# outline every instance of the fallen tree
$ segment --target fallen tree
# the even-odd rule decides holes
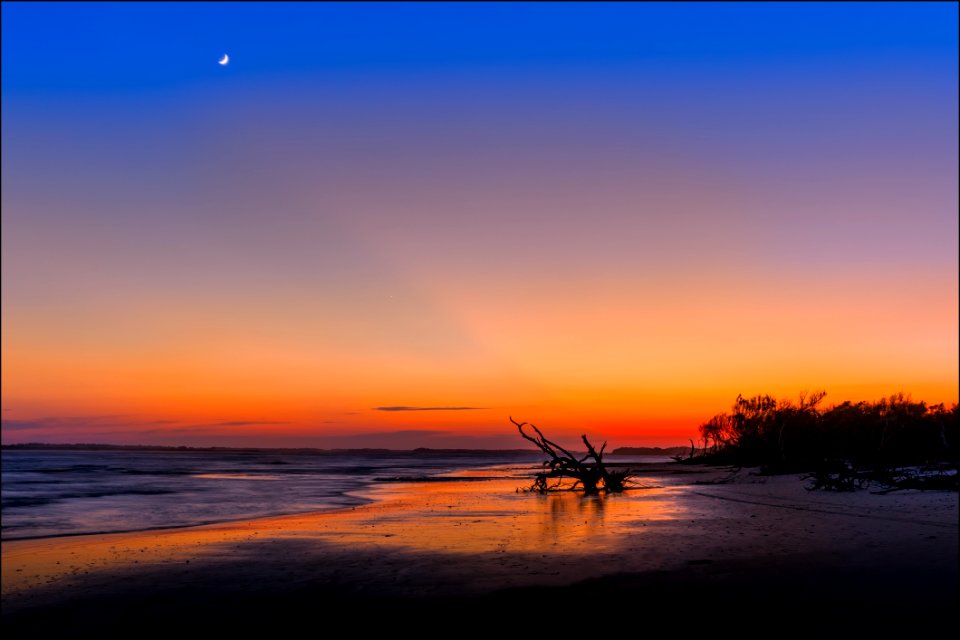
[[[631,473],[630,469],[616,470],[608,469],[602,458],[607,445],[605,441],[598,452],[585,435],[580,436],[588,452],[582,457],[578,457],[560,445],[546,438],[536,426],[527,422],[519,423],[510,416],[510,421],[517,427],[521,436],[533,444],[551,458],[543,463],[544,471],[536,474],[534,482],[529,490],[541,493],[560,490],[576,490],[581,487],[584,494],[615,493],[623,491]],[[565,479],[572,479],[574,483],[567,485],[563,484]],[[533,436],[525,430],[525,426],[534,432]]]

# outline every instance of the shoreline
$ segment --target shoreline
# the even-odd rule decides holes
[[[0,537],[0,544],[9,542],[130,533],[147,533],[268,519],[292,515],[305,515],[327,513],[364,505],[374,501],[375,489],[379,485],[460,482],[472,482],[505,479],[504,475],[456,475],[464,473],[474,474],[485,469],[494,471],[517,470],[516,464],[527,464],[526,459],[508,463],[503,462],[464,467],[453,471],[443,470],[437,471],[425,470],[421,476],[384,476],[365,479],[358,476],[355,485],[337,494],[325,497],[330,501],[329,506],[220,518],[195,522],[116,529],[69,531]],[[637,470],[648,468],[659,468],[674,463],[641,461],[637,462],[613,462],[610,467],[630,466]],[[700,473],[694,470],[689,471],[676,467],[678,473]]]
[[[385,457],[381,456],[338,457],[251,455],[212,455],[206,452],[170,455],[166,452],[89,451],[45,452],[4,452],[4,524],[0,542],[82,534],[101,534],[157,530],[324,511],[367,503],[366,487],[384,482],[451,481],[443,475],[467,468],[511,463],[526,464],[512,456],[463,458],[444,456]]]
[[[382,483],[364,490],[374,502],[331,510],[143,532],[84,535],[2,542],[3,619],[21,630],[47,629],[51,613],[82,627],[120,603],[134,616],[164,616],[172,611],[205,617],[208,609],[241,601],[264,616],[304,617],[317,600],[360,609],[373,603],[428,607],[441,601],[472,609],[491,602],[537,599],[629,602],[638,597],[669,609],[697,594],[715,603],[686,603],[711,609],[740,592],[767,599],[770,583],[800,599],[819,590],[834,600],[857,601],[857,612],[883,606],[885,589],[897,590],[903,580],[930,602],[957,594],[957,497],[945,492],[900,492],[888,495],[808,493],[797,476],[752,476],[744,469],[731,484],[693,484],[694,480],[728,476],[728,470],[680,472],[668,464],[639,475],[657,487],[606,497],[515,493],[523,481],[515,477],[480,482]],[[489,474],[489,468],[463,474]],[[957,611],[948,598],[945,611]]]
[[[295,516],[319,516],[366,506],[377,501],[377,488],[386,485],[396,485],[430,483],[484,482],[494,480],[506,480],[507,476],[478,476],[470,475],[462,476],[439,474],[420,477],[377,478],[342,493],[339,497],[349,497],[360,501],[355,504],[340,504],[325,508],[222,519],[185,524],[114,530],[69,532],[6,538],[0,539],[0,545],[16,542],[54,540],[65,538],[91,537],[121,534],[136,534],[165,533],[211,526],[246,523],[253,523]],[[670,471],[663,471],[661,467],[669,466],[673,463],[616,463],[606,465],[612,467],[629,466],[641,471],[645,468],[651,468],[655,473],[689,475],[695,475],[714,472],[720,467],[707,467],[691,469],[680,467],[672,467]],[[506,465],[499,464],[462,470],[453,473],[474,473],[485,470],[502,468]],[[642,491],[658,487],[633,487],[626,491]],[[520,481],[520,477],[510,478]]]

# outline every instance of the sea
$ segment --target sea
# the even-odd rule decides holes
[[[361,504],[369,500],[362,495],[364,489],[375,483],[438,481],[459,470],[514,464],[531,466],[538,458],[536,454],[486,452],[455,453],[421,452],[279,453],[268,450],[246,451],[142,450],[2,450],[2,540],[127,531],[198,525],[232,520],[324,510]]]
[[[4,449],[2,453],[2,525],[0,540],[10,540],[191,526],[235,520],[327,510],[358,505],[370,501],[365,490],[378,483],[464,481],[455,474],[467,470],[488,469],[492,477],[517,477],[519,487],[540,467],[543,456],[536,452],[451,452],[433,451],[287,452],[270,450],[59,450]],[[666,461],[670,458],[640,456],[643,462]],[[482,479],[486,476],[472,474],[469,479]],[[612,462],[620,456],[607,456]]]

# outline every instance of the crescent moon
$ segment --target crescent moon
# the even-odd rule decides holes
[[[229,61],[229,56],[225,53],[222,58],[218,61],[219,64],[223,66],[227,65]]]

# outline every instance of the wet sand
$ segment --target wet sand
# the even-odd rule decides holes
[[[252,629],[312,623],[349,613],[359,625],[418,625],[438,613],[464,612],[475,625],[494,627],[504,616],[521,615],[536,629],[543,611],[581,622],[598,616],[607,625],[626,616],[648,625],[691,629],[750,623],[768,615],[816,630],[823,624],[884,629],[900,624],[915,631],[955,617],[957,612],[958,502],[956,493],[903,491],[888,494],[807,492],[798,476],[760,477],[745,469],[727,484],[699,484],[728,476],[727,470],[661,465],[646,467],[639,480],[645,487],[617,496],[585,498],[576,494],[539,495],[514,492],[526,483],[517,470],[499,470],[491,480],[384,484],[370,490],[371,504],[343,510],[162,531],[11,541],[2,544],[3,623],[17,637],[86,629],[119,636],[145,624],[154,629]],[[490,476],[489,469],[463,475]]]

